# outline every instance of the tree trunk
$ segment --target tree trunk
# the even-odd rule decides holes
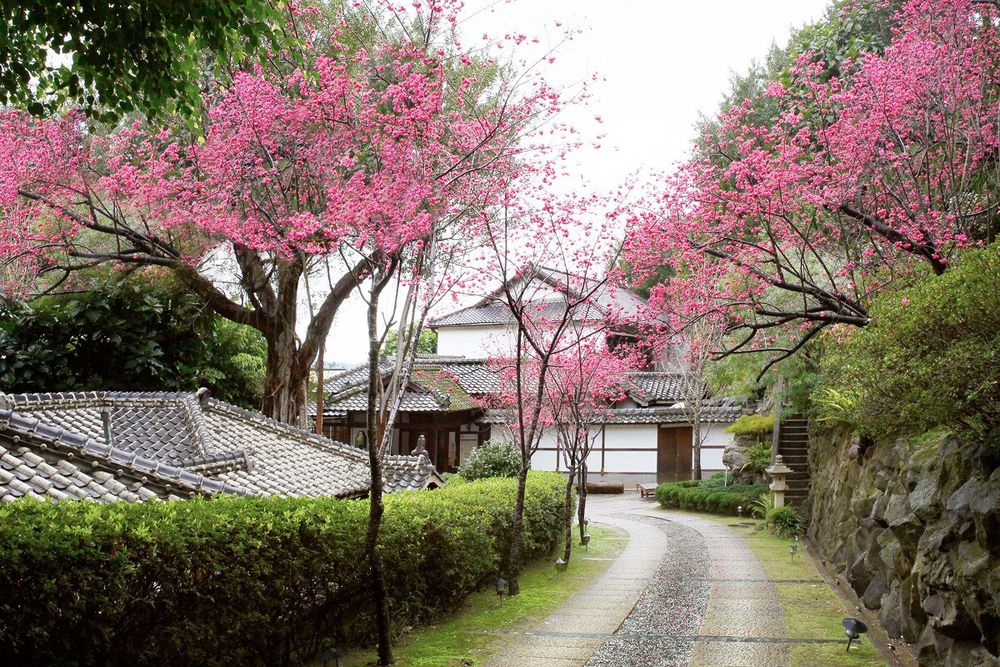
[[[573,498],[573,486],[576,481],[577,473],[575,467],[568,470],[564,501],[564,545],[563,560],[568,563],[571,557],[572,545]]]
[[[272,299],[273,305],[262,330],[268,343],[268,349],[262,412],[271,418],[302,428],[307,427],[305,422],[308,380],[313,354],[304,359],[296,332],[299,285],[305,263],[303,256],[296,256],[290,259],[276,261],[277,289]]]
[[[266,336],[267,344],[267,354],[262,411],[265,415],[276,420],[301,427],[306,427],[305,421],[309,364],[300,364],[298,345],[294,330],[294,322],[291,325],[271,336]]]
[[[508,576],[508,592],[511,596],[519,594],[519,585],[517,579],[521,563],[521,553],[523,545],[523,517],[525,501],[526,483],[529,466],[522,460],[522,465],[518,477],[518,483],[516,499],[513,515],[511,548],[509,553]]]
[[[588,469],[587,467],[586,456],[579,466],[579,496],[577,510],[580,538],[581,536],[581,545],[583,542],[583,536],[586,532],[585,521],[586,516],[587,484],[587,475]]]
[[[371,479],[370,494],[370,508],[366,536],[366,553],[369,566],[375,616],[378,651],[378,662],[380,666],[390,665],[392,661],[390,622],[383,565],[378,549],[381,520],[384,512],[382,463],[377,418],[378,384],[382,381],[379,369],[379,338],[377,328],[378,295],[380,291],[373,279],[373,286],[368,308],[369,362],[369,374],[366,417],[366,435]]]
[[[700,417],[696,417],[692,426],[693,450],[693,480],[702,480],[701,453],[702,442],[701,425],[701,421]]]

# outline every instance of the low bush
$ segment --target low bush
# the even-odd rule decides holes
[[[368,640],[373,624],[363,549],[368,504],[361,500],[218,497],[208,500],[102,505],[80,502],[49,503],[24,501],[0,505],[0,660],[2,664],[77,665],[285,665],[306,663],[330,645]],[[516,482],[510,479],[490,479],[434,490],[387,496],[381,541],[391,613],[396,628],[422,623],[454,607],[469,593],[495,578],[508,551]],[[525,504],[524,561],[550,554],[561,537],[564,479],[556,473],[530,473]]]
[[[516,477],[521,469],[521,454],[517,446],[507,441],[490,441],[475,449],[471,453],[461,464],[458,470],[459,475],[468,480],[474,480],[495,477]]]
[[[752,435],[757,436],[761,439],[766,438],[770,438],[774,425],[774,418],[773,414],[768,415],[748,414],[740,417],[732,424],[726,428],[726,432],[736,435]]]
[[[924,277],[911,287],[881,296],[871,306],[872,323],[862,329],[847,332],[837,346],[832,344],[822,361],[821,389],[816,393],[815,416],[821,420],[850,424],[860,432],[875,439],[919,434],[938,427],[947,427],[957,434],[974,437],[994,437],[994,443],[1000,440],[1000,242],[964,253],[943,275]]]
[[[790,506],[786,506],[774,507],[767,511],[765,518],[765,524],[771,532],[784,537],[790,537],[801,534],[804,529],[804,520]]]
[[[737,515],[739,506],[748,511],[750,505],[759,495],[765,487],[757,484],[732,484],[726,487],[720,487],[714,484],[712,480],[686,480],[681,482],[661,484],[656,489],[656,499],[662,507],[670,509],[681,509],[727,515]]]
[[[765,469],[771,465],[772,447],[770,443],[759,443],[748,447],[745,451],[748,460],[742,466],[740,472],[749,473],[758,479],[763,478]]]

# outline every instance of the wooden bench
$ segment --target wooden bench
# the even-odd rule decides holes
[[[654,483],[642,483],[636,485],[639,492],[641,498],[655,498],[655,493],[658,485]]]
[[[619,494],[624,493],[624,484],[619,482],[610,482],[588,481],[587,484],[587,490],[588,494]]]

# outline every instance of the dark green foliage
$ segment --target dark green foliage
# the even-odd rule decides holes
[[[29,303],[7,303],[0,306],[0,389],[10,392],[36,392],[89,390],[149,391],[154,390],[181,391],[206,386],[217,397],[251,409],[260,409],[267,345],[256,330],[229,322],[203,307],[199,300],[169,282],[134,278],[103,284],[91,291],[39,298]]]
[[[282,665],[307,663],[328,646],[366,640],[373,626],[363,550],[368,505],[366,501],[225,497],[208,500],[102,505],[79,502],[51,504],[29,501],[4,504],[0,509],[0,655],[3,664],[62,665]],[[387,497],[381,539],[391,613],[397,628],[424,622],[455,607],[467,594],[495,578],[508,548],[516,481],[497,479]],[[531,473],[525,503],[525,560],[551,554],[562,534],[563,477],[553,473]]]
[[[802,533],[805,526],[804,521],[792,507],[786,505],[779,507],[775,507],[767,511],[765,518],[765,524],[772,533],[785,537],[791,537]]]
[[[759,478],[763,477],[764,470],[770,466],[772,457],[772,447],[770,443],[759,443],[746,448],[747,462],[741,467],[741,472],[751,473]]]
[[[67,101],[83,104],[107,118],[136,109],[151,114],[172,106],[189,114],[200,106],[200,81],[206,54],[211,54],[221,63],[238,63],[280,42],[285,17],[278,4],[267,0],[145,0],[56,2],[51,0],[21,0],[0,3],[0,20],[6,28],[0,32],[0,104],[20,105],[37,115],[54,111]],[[47,62],[51,53],[62,54],[55,64]]]
[[[818,393],[817,418],[851,424],[862,433],[877,438],[914,435],[942,426],[969,437],[1000,437],[1000,244],[966,252],[957,263],[941,276],[926,276],[904,290],[882,296],[871,307],[873,322],[862,330],[852,331],[846,341],[829,349],[823,364],[823,389]]]
[[[469,457],[462,462],[457,473],[467,480],[473,480],[494,477],[516,477],[521,468],[521,456],[519,448],[511,442],[505,441],[490,441],[473,450]]]
[[[759,495],[765,487],[757,484],[731,484],[725,487],[720,487],[717,481],[711,479],[702,481],[690,480],[659,485],[656,491],[656,499],[662,507],[727,515],[737,515],[739,506],[747,512],[750,505]]]

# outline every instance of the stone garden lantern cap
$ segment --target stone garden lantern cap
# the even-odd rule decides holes
[[[782,454],[776,455],[774,464],[765,470],[769,474],[772,476],[779,475],[785,475],[794,471],[785,465],[784,466]]]

